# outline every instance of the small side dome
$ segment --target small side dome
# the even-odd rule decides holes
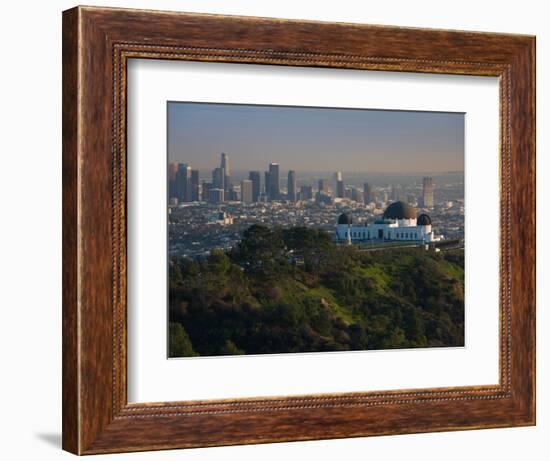
[[[432,223],[431,218],[426,214],[420,214],[417,219],[417,225],[423,225],[421,226],[431,225]]]
[[[341,225],[351,225],[353,221],[351,213],[342,213],[338,218],[338,224]]]

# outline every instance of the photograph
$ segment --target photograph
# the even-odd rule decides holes
[[[145,1],[105,6],[94,0],[88,5],[37,3],[30,16],[28,7],[8,6],[7,31],[15,53],[14,72],[5,72],[9,118],[22,126],[6,131],[6,178],[16,188],[3,194],[16,215],[7,217],[9,274],[6,329],[8,372],[8,421],[13,422],[5,459],[59,459],[63,456],[116,454],[144,459],[179,459],[187,454],[208,459],[339,459],[364,454],[427,461],[447,456],[462,461],[484,450],[500,461],[541,457],[549,434],[541,419],[545,387],[539,330],[546,330],[536,315],[544,298],[544,230],[549,227],[541,205],[550,183],[540,179],[541,141],[545,100],[536,89],[538,72],[549,70],[544,47],[550,37],[542,8],[530,0],[513,10],[475,2],[445,9],[435,2],[426,8],[401,0],[396,5],[329,2],[312,8],[292,2],[188,2],[160,5]],[[33,367],[22,366],[22,357],[35,357],[38,344],[40,354]],[[31,301],[29,287],[41,296]],[[22,283],[11,280],[19,270]],[[33,410],[21,412],[21,401]]]
[[[464,250],[465,246],[464,203],[465,113],[345,108],[206,103],[168,101],[167,108],[168,348],[168,358],[356,351],[442,347],[464,347],[465,310]]]

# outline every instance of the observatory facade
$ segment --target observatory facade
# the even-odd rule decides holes
[[[349,213],[344,213],[339,216],[334,237],[336,241],[349,244],[370,241],[407,241],[421,243],[430,243],[439,240],[433,233],[431,218],[426,214],[416,215],[416,210],[405,202],[397,201],[388,206],[384,213],[382,218],[370,224],[364,223],[353,223],[353,216]]]

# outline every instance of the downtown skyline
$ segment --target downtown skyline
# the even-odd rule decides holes
[[[278,163],[281,167],[281,174],[288,171],[326,173],[340,171],[344,173],[405,174],[464,172],[464,113],[444,113],[322,108],[313,108],[220,104],[178,103],[170,102],[168,106],[168,163],[187,163],[200,170],[210,170],[215,166],[212,156],[225,151],[231,158],[233,172],[263,170],[268,163]]]
[[[222,151],[220,155],[220,163],[211,170],[211,178],[200,177],[200,172],[188,163],[172,162],[168,164],[168,196],[171,201],[171,206],[181,202],[199,202],[221,203],[229,201],[240,201],[246,203],[285,201],[292,202],[314,200],[318,203],[331,204],[334,199],[350,199],[356,202],[370,203],[376,201],[377,197],[376,189],[377,185],[363,177],[362,188],[346,181],[341,171],[332,172],[331,179],[326,177],[328,173],[308,178],[303,182],[295,170],[288,170],[286,177],[286,188],[278,163],[271,162],[266,170],[250,170],[246,178],[233,177],[230,156]],[[425,207],[432,208],[434,204],[434,182],[432,176],[423,176],[422,181],[422,194],[418,203]],[[400,184],[392,183],[391,188],[391,195],[384,193],[384,203],[389,199],[395,201],[404,198]],[[408,195],[408,200],[417,200]]]

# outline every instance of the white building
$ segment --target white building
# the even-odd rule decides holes
[[[406,203],[401,201],[397,201],[388,206],[385,211],[382,218],[370,224],[364,223],[353,223],[352,215],[349,213],[344,213],[339,216],[334,239],[339,242],[344,242],[349,244],[367,241],[406,241],[422,243],[429,243],[440,240],[433,234],[431,218],[426,214],[420,214],[417,218],[415,209]]]

